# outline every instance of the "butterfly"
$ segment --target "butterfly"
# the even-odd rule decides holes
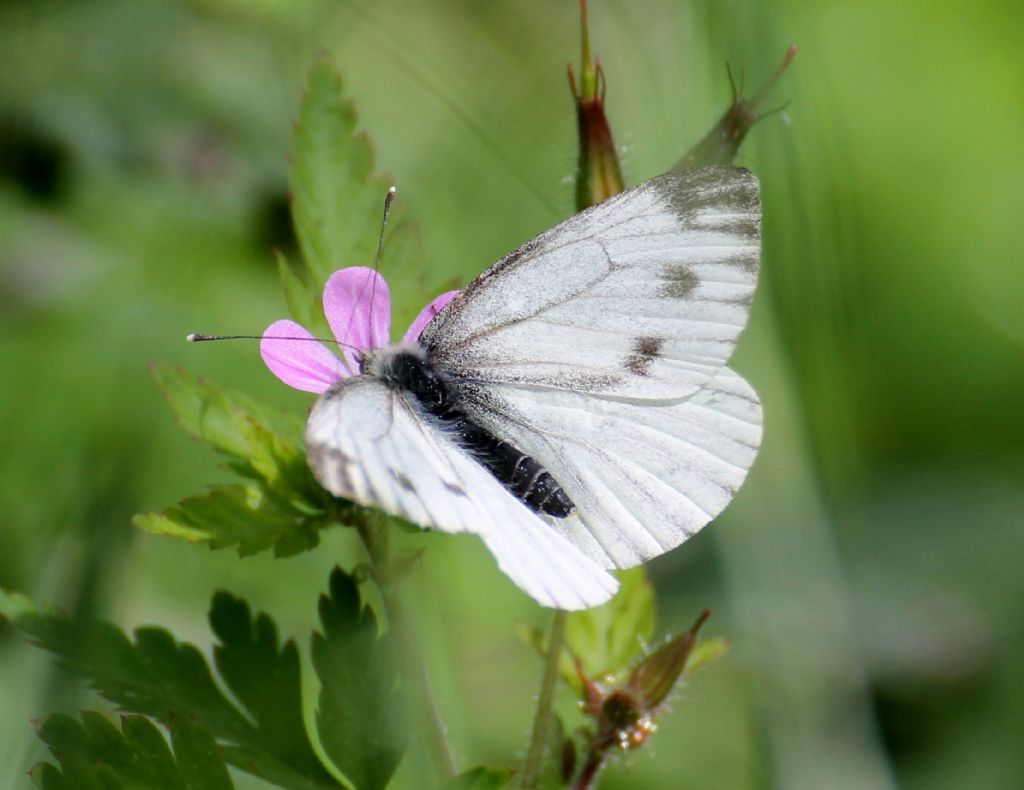
[[[599,605],[613,595],[618,585],[609,569],[632,567],[674,548],[718,516],[742,484],[761,444],[762,412],[754,389],[726,365],[749,315],[760,259],[760,204],[757,178],[744,168],[715,166],[664,174],[571,217],[505,256],[458,292],[446,293],[426,307],[398,345],[389,342],[389,297],[385,281],[373,270],[357,266],[334,273],[325,290],[325,312],[344,353],[341,359],[319,344],[301,343],[308,333],[294,322],[278,321],[264,333],[260,349],[271,370],[291,385],[321,393],[310,414],[305,435],[308,460],[316,478],[330,493],[437,530],[479,534],[506,575],[542,605],[571,610]]]

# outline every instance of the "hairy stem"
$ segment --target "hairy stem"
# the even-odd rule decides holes
[[[415,678],[419,697],[418,705],[422,715],[417,719],[428,723],[425,736],[430,754],[436,770],[445,780],[457,774],[457,766],[447,738],[447,729],[441,716],[427,670],[419,637],[406,615],[406,609],[401,591],[394,589],[389,597],[389,607],[392,624],[404,654],[403,658],[408,676]]]
[[[591,748],[586,761],[582,769],[573,786],[572,790],[589,790],[592,786],[603,764],[607,750],[602,748]]]
[[[567,612],[559,610],[554,613],[548,643],[544,672],[525,764],[523,769],[520,786],[524,790],[532,790],[538,786],[551,717],[559,665],[567,618]]]
[[[419,714],[414,720],[428,725],[424,734],[430,756],[437,774],[445,780],[457,774],[457,766],[447,739],[447,730],[442,719],[428,674],[419,637],[406,614],[406,607],[403,593],[398,584],[380,583],[387,608],[389,626],[399,647],[400,657],[404,667],[404,676],[415,680],[413,687]],[[355,519],[358,532],[375,569],[384,571],[388,558],[387,533],[368,517]]]

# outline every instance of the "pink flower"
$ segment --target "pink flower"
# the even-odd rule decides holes
[[[338,357],[315,339],[304,327],[290,320],[279,320],[270,325],[262,335],[260,349],[263,360],[274,375],[293,388],[320,394],[342,379],[359,374],[359,355],[366,350],[390,345],[390,295],[385,279],[372,269],[365,267],[350,267],[334,272],[325,285],[323,299],[325,316],[345,359]],[[417,316],[402,339],[402,343],[416,343],[429,322],[460,292],[449,291],[434,299]]]

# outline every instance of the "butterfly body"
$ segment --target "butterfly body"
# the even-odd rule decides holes
[[[421,409],[425,419],[430,420],[489,471],[512,494],[533,511],[557,518],[567,517],[575,506],[548,471],[534,459],[473,421],[462,409],[455,382],[430,361],[428,350],[417,344],[405,344],[370,351],[364,356],[361,366],[362,374],[374,376],[398,393],[408,393],[410,402]]]
[[[760,255],[758,185],[750,171],[729,167],[710,167],[661,175],[564,221],[498,261],[453,298],[403,346],[369,342],[355,375],[327,389],[312,410],[306,432],[307,455],[316,478],[334,494],[443,531],[475,533],[482,538],[503,571],[539,603],[569,610],[602,604],[618,586],[606,569],[631,567],[678,546],[721,512],[742,484],[760,446],[762,415],[756,392],[726,365],[750,312]],[[338,341],[352,343],[351,336],[335,328]]]

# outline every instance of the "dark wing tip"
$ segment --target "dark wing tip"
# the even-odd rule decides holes
[[[671,206],[675,214],[685,223],[700,214],[720,212],[732,215],[745,215],[744,229],[740,229],[745,236],[757,236],[761,210],[758,179],[749,169],[728,165],[712,165],[703,167],[669,172],[650,180],[648,184],[660,194]]]

